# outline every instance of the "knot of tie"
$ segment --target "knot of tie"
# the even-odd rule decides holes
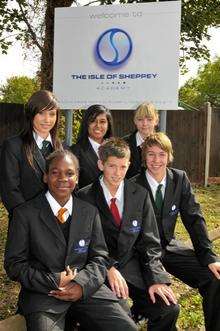
[[[65,215],[64,215],[67,210],[66,208],[60,208],[57,214],[57,219],[58,219],[60,223],[65,223],[66,219],[65,221]]]
[[[121,219],[118,208],[116,204],[116,198],[111,198],[110,209],[111,212],[113,216],[115,223],[117,227],[120,227],[121,223]]]
[[[42,142],[42,146],[41,151],[43,156],[46,157],[52,152],[52,146],[50,142],[51,141],[43,140]]]

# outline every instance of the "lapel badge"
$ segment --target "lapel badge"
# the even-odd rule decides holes
[[[132,225],[129,229],[130,232],[136,233],[140,232],[141,227],[140,226],[138,220],[133,220],[131,223]]]
[[[86,246],[85,245],[85,240],[83,239],[82,238],[79,242],[79,246],[82,247]]]
[[[171,208],[172,212],[173,211],[176,209],[176,205],[174,204]]]
[[[137,220],[133,220],[132,223],[133,226],[136,227],[137,227],[138,223]]]

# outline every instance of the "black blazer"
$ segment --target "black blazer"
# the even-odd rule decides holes
[[[131,179],[144,187],[149,191],[150,197],[157,217],[158,227],[162,226],[162,234],[165,238],[161,238],[162,243],[164,242],[167,250],[177,252],[184,255],[190,254],[190,250],[185,247],[181,242],[176,240],[174,233],[178,215],[180,215],[182,221],[191,238],[196,255],[201,264],[204,265],[217,261],[217,257],[212,250],[212,245],[209,239],[204,218],[201,211],[200,206],[195,199],[190,182],[185,172],[181,170],[171,168],[167,168],[167,180],[163,205],[162,216],[158,215],[150,186],[146,178],[144,169],[141,174]]]
[[[11,137],[4,141],[1,154],[0,165],[0,189],[2,201],[7,210],[11,214],[13,209],[24,202],[31,199],[45,189],[45,185],[43,182],[43,175],[45,171],[45,161],[37,145],[34,145],[34,151],[33,156],[35,169],[32,168],[27,159],[23,148],[23,144],[22,140],[20,136]]]
[[[71,146],[70,148],[72,152],[72,153],[76,155],[79,161],[80,169],[79,182],[78,184],[79,188],[86,186],[94,181],[101,173],[97,165],[98,157],[88,139],[88,138],[83,141]]]
[[[127,178],[130,178],[140,173],[142,165],[140,148],[137,147],[136,140],[136,132],[138,131],[136,131],[131,134],[124,137],[123,138],[128,144],[130,148],[131,154],[130,165],[126,175]]]
[[[44,193],[15,209],[12,220],[10,224],[8,237],[5,254],[5,268],[8,275],[11,279],[21,283],[21,291],[19,297],[19,306],[23,314],[39,311],[44,311],[58,313],[67,310],[71,303],[55,299],[47,295],[50,291],[58,288],[60,273],[68,265],[76,267],[79,271],[74,281],[82,286],[83,290],[83,298],[86,299],[91,296],[104,299],[117,300],[113,293],[103,285],[106,276],[107,250],[97,209],[85,202],[75,197],[73,200],[73,210],[72,219],[69,232],[69,239],[67,243],[47,200]]]
[[[98,208],[101,219],[104,234],[111,260],[111,265],[116,265],[126,280],[137,287],[144,289],[156,283],[168,283],[169,279],[160,262],[161,250],[158,231],[153,210],[147,191],[134,183],[130,183],[125,179],[124,194],[124,208],[121,229],[119,230],[116,226],[109,208],[104,196],[99,180],[93,184],[88,186],[79,191],[78,194],[81,198],[86,200],[94,205]]]

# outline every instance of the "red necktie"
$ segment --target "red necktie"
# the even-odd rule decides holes
[[[110,209],[114,219],[115,223],[118,226],[116,227],[120,227],[121,223],[121,219],[118,208],[116,204],[116,198],[112,198],[111,201],[110,205]]]

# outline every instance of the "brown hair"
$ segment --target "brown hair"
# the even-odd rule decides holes
[[[129,161],[130,157],[130,150],[129,146],[123,139],[115,137],[114,137],[104,141],[101,145],[98,150],[99,157],[102,162],[104,163],[107,161],[108,157],[113,156],[119,158],[127,158]]]
[[[173,161],[173,150],[171,141],[167,135],[165,133],[161,132],[156,132],[158,133],[153,133],[148,136],[142,145],[142,160],[144,167],[145,165],[146,156],[148,148],[149,147],[151,147],[155,145],[162,149],[164,151],[168,154],[168,161],[169,163]]]

